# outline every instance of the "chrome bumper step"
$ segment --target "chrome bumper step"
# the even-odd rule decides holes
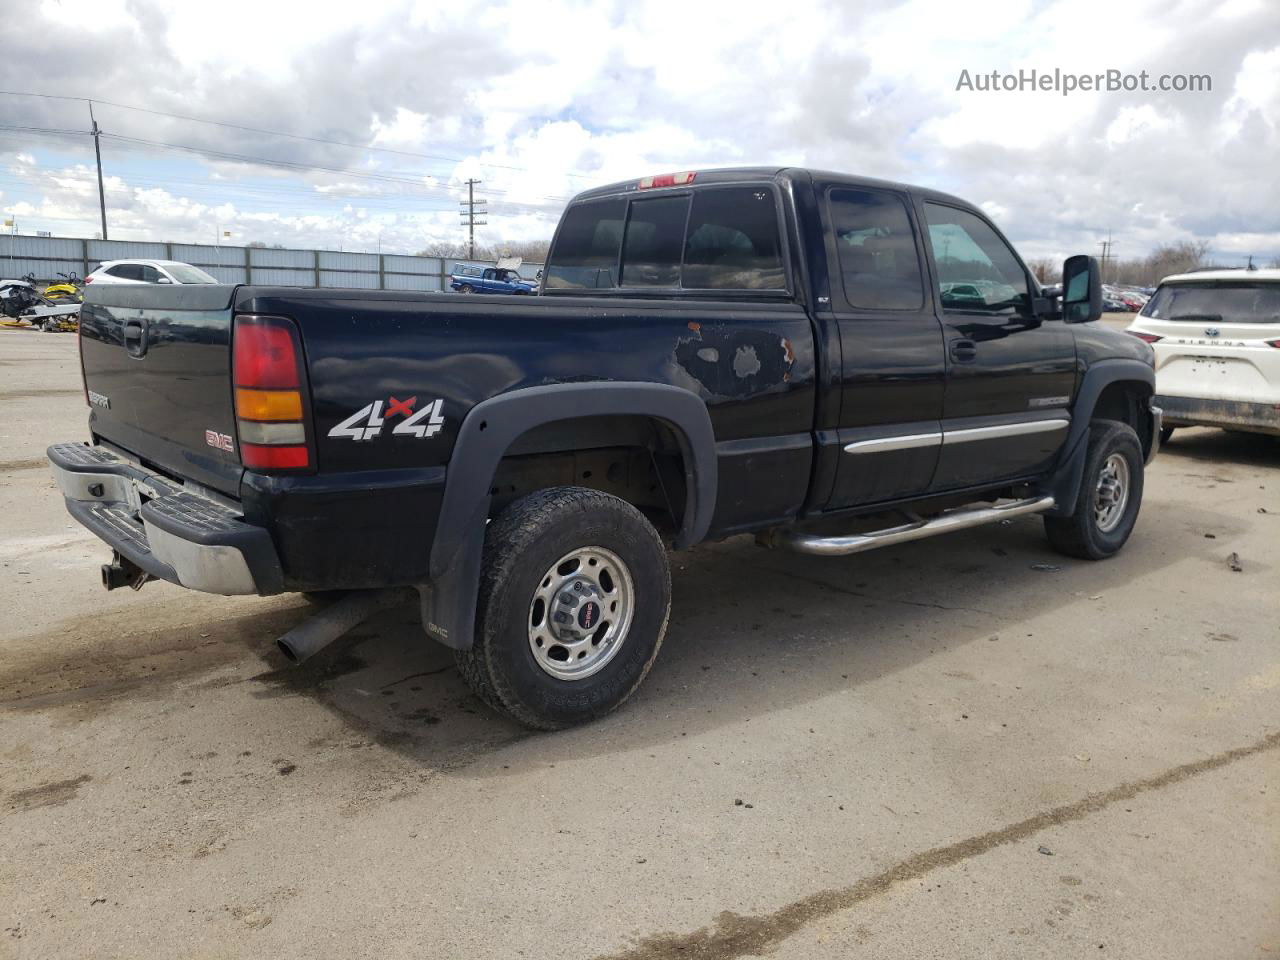
[[[775,530],[756,538],[763,546],[783,547],[802,553],[820,556],[840,556],[863,552],[881,547],[927,538],[940,534],[984,525],[1019,516],[1045,512],[1056,506],[1052,495],[1024,499],[994,506],[962,507],[946,511],[930,519],[922,519],[876,531],[849,535],[829,536],[793,529]]]

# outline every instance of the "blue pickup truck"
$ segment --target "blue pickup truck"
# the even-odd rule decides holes
[[[474,265],[455,264],[451,277],[450,288],[455,291],[466,294],[477,293],[502,294],[533,294],[537,288],[537,282],[522,277],[514,270],[501,267],[482,267]]]

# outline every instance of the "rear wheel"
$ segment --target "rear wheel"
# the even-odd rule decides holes
[[[1127,540],[1136,521],[1143,492],[1143,452],[1135,431],[1127,423],[1096,419],[1091,425],[1083,477],[1073,512],[1068,517],[1046,517],[1044,522],[1048,540],[1059,552],[1084,559],[1103,559],[1117,553]]]
[[[474,289],[470,284],[464,284],[459,288],[459,292],[463,294],[470,294],[474,293]]]
[[[665,549],[656,531],[638,510],[619,498],[586,488],[558,487],[536,492],[511,505],[487,527],[473,647],[456,655],[461,675],[482,699],[532,729],[558,729],[603,716],[623,703],[645,678],[663,641],[670,609],[670,575]]]

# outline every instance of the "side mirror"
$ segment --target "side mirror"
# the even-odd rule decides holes
[[[1062,290],[1062,316],[1065,323],[1080,323],[1096,321],[1102,316],[1102,295],[1100,270],[1096,258],[1085,255],[1076,255],[1064,260]]]
[[[160,284],[172,284],[173,282],[171,279],[165,276],[160,276],[156,282]]]

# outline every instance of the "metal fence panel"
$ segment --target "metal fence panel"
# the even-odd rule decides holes
[[[134,259],[172,259],[197,265],[224,282],[300,286],[343,286],[374,290],[382,283],[386,289],[434,291],[447,286],[446,275],[456,261],[439,258],[389,254],[264,248],[202,244],[88,240],[73,238],[0,235],[0,275],[17,278],[29,272],[44,281],[56,279],[58,272],[90,273],[105,260]],[[542,264],[524,263],[519,272],[530,279]],[[494,262],[479,259],[465,261],[486,267]],[[244,269],[247,255],[252,268]]]
[[[363,289],[379,289],[379,275],[375,272],[346,272],[321,270],[320,275],[320,287],[345,287]]]
[[[0,235],[0,257],[58,258],[67,259],[81,259],[83,250],[82,241],[74,239],[65,238]]]
[[[213,245],[181,244],[170,244],[172,259],[202,266],[207,264],[229,266],[243,264],[245,260],[243,247],[220,247]]]
[[[285,286],[315,287],[315,274],[313,270],[255,267],[251,269],[249,282],[255,284]]]
[[[251,266],[315,268],[315,252],[304,250],[289,250],[265,248],[249,248]]]
[[[84,266],[81,260],[67,260],[29,259],[18,257],[0,258],[0,279],[19,279],[30,273],[35,275],[36,279],[42,283],[61,279],[57,273],[70,273],[74,272],[78,275],[83,272]]]
[[[418,274],[441,274],[443,267],[443,261],[439,258],[432,258],[397,255],[384,255],[383,259],[386,272]]]
[[[375,254],[344,252],[319,251],[319,264],[322,269],[353,271],[371,271],[375,272],[379,269],[378,262],[379,256]]]
[[[168,259],[167,245],[163,243],[148,243],[129,241],[113,241],[87,240],[89,258],[100,261],[135,258],[140,259]]]
[[[242,266],[235,267],[208,265],[201,268],[214,277],[221,283],[242,284],[248,282],[246,269]]]
[[[392,290],[419,291],[439,291],[443,288],[441,278],[437,275],[429,275],[399,274],[387,273],[384,278],[385,282],[385,289]]]

